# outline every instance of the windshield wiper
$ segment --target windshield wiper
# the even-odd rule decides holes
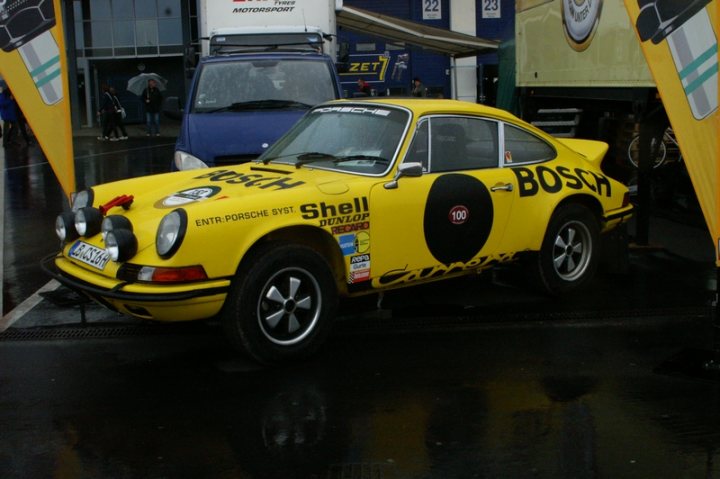
[[[308,109],[312,107],[312,105],[290,100],[264,99],[266,100],[256,100],[241,102],[237,102],[221,107],[207,111],[206,113],[212,113],[228,111],[240,111],[258,109],[278,109],[291,107],[292,108],[299,108]]]
[[[336,158],[334,161],[335,164],[339,164],[339,163],[352,161],[363,160],[368,160],[377,161],[385,163],[389,163],[388,159],[379,156],[359,154],[357,155],[352,155],[341,157]]]
[[[317,161],[336,161],[339,159],[333,155],[325,153],[317,152],[307,152],[309,153],[304,153],[297,156],[297,160],[295,164],[296,169],[301,167],[299,166]]]

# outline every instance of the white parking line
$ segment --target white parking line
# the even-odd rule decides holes
[[[48,291],[52,291],[56,289],[60,286],[60,283],[53,279],[48,282],[10,312],[2,317],[0,321],[0,333],[4,331],[21,318],[43,300],[41,293]]]

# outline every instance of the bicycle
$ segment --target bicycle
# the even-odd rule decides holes
[[[653,161],[653,168],[657,168],[663,165],[669,157],[668,154],[677,155],[677,161],[682,161],[682,155],[680,151],[679,145],[675,137],[673,129],[668,126],[663,135],[663,140],[657,148],[656,145],[657,140],[654,137],[651,141],[651,151],[658,151]],[[628,146],[627,153],[628,159],[632,166],[637,168],[639,163],[639,135],[635,135]]]

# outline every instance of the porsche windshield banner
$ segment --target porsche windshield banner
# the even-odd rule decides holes
[[[0,72],[36,137],[39,144],[52,167],[64,191],[68,195],[75,190],[75,179],[70,111],[67,78],[67,63],[62,25],[60,0],[27,0],[23,1],[0,1]]]
[[[718,133],[720,125],[718,118],[718,43],[716,0],[623,0],[635,29],[677,139],[703,213],[716,247],[716,264],[720,267],[720,221],[718,217],[720,200],[718,188],[720,173],[718,166]]]

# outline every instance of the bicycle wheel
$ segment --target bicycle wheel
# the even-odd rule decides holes
[[[627,154],[629,162],[631,163],[633,167],[637,168],[639,164],[639,136],[634,136],[627,149]],[[661,142],[653,161],[653,168],[657,168],[665,162],[667,151],[664,142]],[[656,151],[657,140],[653,138],[651,142],[651,149]]]

